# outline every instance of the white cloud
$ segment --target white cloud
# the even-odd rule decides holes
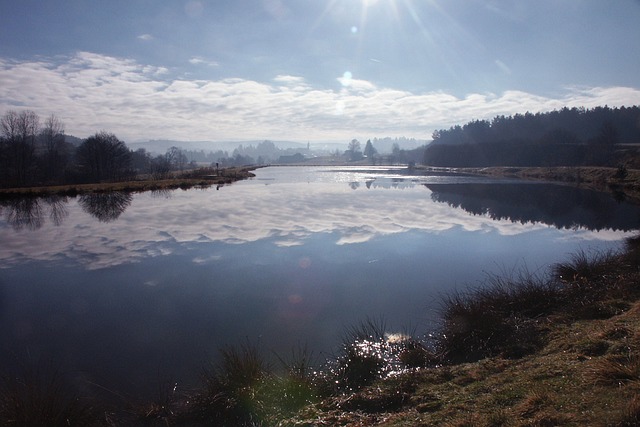
[[[206,60],[205,58],[198,56],[194,56],[196,57],[192,57],[189,61],[190,64],[195,65],[204,65],[212,67],[218,67],[219,63],[215,61]]]
[[[148,34],[142,34],[137,37],[137,38],[144,41],[150,41],[154,39],[154,37],[152,35]]]
[[[278,75],[269,83],[237,78],[208,80],[171,77],[168,68],[137,63],[133,60],[113,57],[87,52],[79,52],[70,57],[19,61],[0,58],[0,115],[9,109],[29,108],[44,116],[54,112],[64,120],[68,132],[81,138],[103,129],[113,132],[125,141],[162,138],[184,140],[251,139],[350,140],[354,135],[393,136],[428,138],[434,130],[476,119],[527,112],[548,111],[566,106],[635,105],[640,97],[640,89],[624,87],[568,87],[557,97],[542,96],[520,91],[507,91],[501,94],[473,93],[461,98],[441,91],[417,93],[379,86],[367,81],[341,77],[334,88],[316,88],[300,76]],[[217,66],[215,62],[194,56],[190,61],[194,65]]]

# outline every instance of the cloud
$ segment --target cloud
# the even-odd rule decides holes
[[[204,65],[212,67],[217,67],[220,65],[216,61],[212,61],[204,59],[205,58],[198,56],[196,56],[189,59],[189,63],[193,65]]]
[[[500,94],[486,93],[472,93],[460,98],[442,91],[416,93],[385,87],[347,75],[336,77],[334,87],[314,87],[301,76],[277,75],[270,81],[262,82],[240,78],[196,79],[173,75],[166,67],[142,64],[130,59],[119,58],[87,52],[79,52],[69,57],[56,57],[25,61],[0,58],[0,115],[9,109],[25,108],[32,109],[42,116],[54,113],[62,118],[69,134],[84,137],[103,129],[113,132],[125,141],[155,139],[199,140],[252,139],[349,140],[354,137],[403,136],[428,139],[433,131],[471,120],[518,113],[543,111],[576,106],[594,107],[600,105],[619,106],[636,104],[640,96],[640,89],[625,87],[567,87],[556,98],[512,90]],[[193,56],[189,62],[193,65],[217,66],[216,62]]]
[[[152,35],[148,34],[142,34],[137,37],[137,38],[144,41],[150,41],[154,39],[154,37]]]

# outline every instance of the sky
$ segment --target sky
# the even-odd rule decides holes
[[[429,139],[434,130],[500,115],[554,110],[564,107],[627,106],[640,105],[640,0],[233,0],[0,0],[0,116],[10,110],[34,110],[43,119],[53,113],[64,122],[66,133],[83,138],[105,129],[126,142],[166,139],[184,141],[277,140],[348,143],[351,139],[398,137]]]

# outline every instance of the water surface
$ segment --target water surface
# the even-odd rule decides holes
[[[288,355],[293,347],[306,343],[320,359],[334,352],[345,329],[368,318],[385,317],[390,332],[408,329],[425,334],[433,325],[441,295],[455,288],[481,284],[487,273],[506,273],[523,267],[540,272],[578,250],[616,249],[640,227],[640,209],[615,200],[611,195],[562,186],[439,174],[423,175],[400,168],[270,167],[256,170],[256,178],[216,189],[90,196],[4,202],[0,212],[0,331],[2,365],[11,367],[16,360],[50,360],[87,389],[102,387],[138,394],[152,393],[158,381],[170,379],[185,387],[196,384],[200,366],[215,358],[220,347],[248,340],[257,344],[268,354]]]

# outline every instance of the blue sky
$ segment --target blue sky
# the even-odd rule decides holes
[[[125,141],[153,139],[203,140],[268,139],[310,141],[345,141],[389,136],[428,139],[433,130],[501,114],[547,111],[565,106],[640,105],[640,1],[636,0],[284,0],[127,0],[95,1],[67,0],[4,0],[0,2],[0,115],[8,110],[32,109],[43,117],[55,113],[65,122],[66,132],[83,138],[102,129],[112,132]]]

